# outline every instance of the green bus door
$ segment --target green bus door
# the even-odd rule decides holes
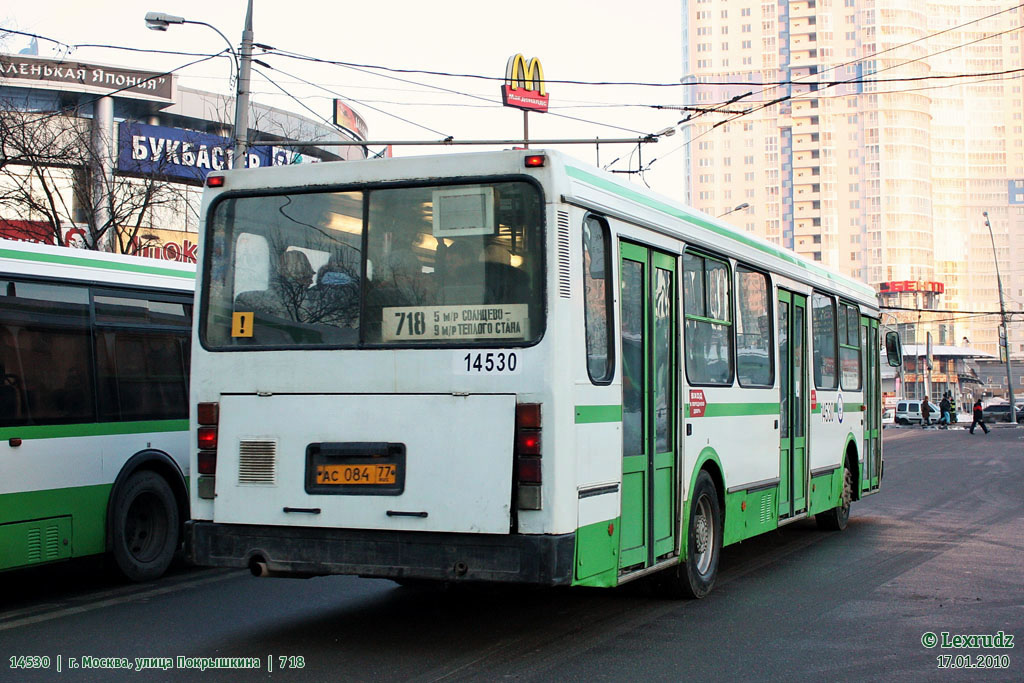
[[[806,379],[806,297],[780,289],[778,295],[778,328],[780,375],[780,478],[778,500],[778,514],[780,520],[805,512],[807,508],[807,453],[806,446],[808,389]]]
[[[620,533],[620,568],[637,568],[649,566],[674,550],[676,523],[676,422],[678,418],[677,379],[678,311],[675,257],[638,245],[622,243],[620,249],[622,379],[623,389],[623,464]]]
[[[864,364],[864,446],[862,450],[864,458],[861,487],[862,491],[878,489],[880,484],[881,455],[880,440],[881,404],[878,348],[879,349],[879,332],[878,321],[867,317],[861,317],[861,333],[860,346]]]

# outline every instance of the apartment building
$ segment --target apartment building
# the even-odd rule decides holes
[[[942,284],[934,306],[953,313],[918,316],[916,312],[893,311],[885,322],[900,326],[910,343],[923,343],[928,330],[939,344],[960,344],[965,336],[980,351],[998,355],[998,316],[975,316],[974,311],[999,311],[996,262],[1002,279],[1008,311],[1024,309],[1024,101],[1020,69],[1024,13],[992,0],[970,2],[910,0],[682,0],[684,95],[689,117],[685,191],[689,202],[712,215],[721,215],[746,202],[750,207],[729,214],[734,225],[884,289],[888,283]],[[1010,325],[1012,353],[1024,352],[1024,324]],[[987,212],[994,239],[990,239],[983,211]]]

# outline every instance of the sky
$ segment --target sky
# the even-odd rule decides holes
[[[284,51],[320,59],[394,68],[503,77],[508,58],[517,53],[540,59],[547,80],[677,83],[681,76],[681,0],[640,0],[631,4],[606,0],[513,0],[509,2],[378,0],[360,3],[344,2],[253,0],[253,41]],[[306,116],[331,119],[333,97],[343,97],[366,120],[371,140],[514,139],[523,137],[523,112],[501,106],[499,81],[361,70],[257,53],[253,56],[273,68],[254,65],[252,100]],[[76,60],[153,70],[172,70],[197,58],[85,46],[101,45],[210,54],[226,48],[226,41],[205,25],[175,25],[163,33],[145,28],[146,11],[164,12],[216,26],[237,48],[244,24],[246,0],[203,2],[192,0],[48,0],[17,4],[0,11],[0,26],[58,41],[39,40],[39,56],[65,55]],[[593,138],[632,138],[670,128],[682,118],[682,112],[635,105],[681,105],[685,96],[681,87],[588,86],[552,83],[548,87],[551,112],[585,120],[562,119],[552,114],[530,114],[530,139]],[[560,148],[580,159],[622,171],[653,161],[645,175],[619,176],[682,200],[682,135],[643,145],[638,159],[636,145],[579,145]],[[179,85],[225,94],[234,93],[230,60],[222,57],[179,70]],[[395,147],[395,155],[472,151],[479,148]],[[18,52],[29,44],[29,37],[0,35],[1,51]],[[295,98],[287,96],[257,72],[263,72]]]

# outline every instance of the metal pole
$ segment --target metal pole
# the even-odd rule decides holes
[[[524,149],[529,149],[528,121],[529,112],[525,109],[523,110],[524,140]]]
[[[990,235],[995,265],[999,295],[1001,322],[1003,333],[1003,341],[1006,357],[1006,366],[1009,407],[1008,414],[1008,421],[1012,424],[1016,422],[1016,410],[1013,389],[1009,336],[1002,284],[998,264],[998,259],[992,230],[987,210],[983,213]]]
[[[247,10],[240,51],[235,107],[234,128],[234,144],[233,167],[244,168],[246,165],[248,130],[249,89],[253,44],[252,16],[253,2],[249,0]]]

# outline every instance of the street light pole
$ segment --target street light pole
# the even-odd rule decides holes
[[[738,205],[722,214],[716,217],[723,217],[737,211],[749,208],[750,204],[745,202]]]
[[[984,211],[983,215],[989,232],[993,250],[999,295],[1002,332],[1002,341],[1005,351],[1009,406],[1008,420],[1011,424],[1016,422],[1016,409],[1013,388],[1009,338],[1007,320],[1003,291],[998,265],[998,260],[992,228],[989,219],[988,211]]]
[[[211,24],[202,21],[188,20],[183,17],[157,12],[148,12],[145,16],[146,27],[152,30],[166,31],[170,24],[198,24],[212,29],[227,43],[229,51],[234,61],[237,75],[233,132],[233,153],[232,168],[238,160],[244,168],[248,144],[248,125],[249,91],[253,43],[252,16],[252,0],[248,0],[248,5],[240,50],[236,51],[230,41],[221,31]]]

